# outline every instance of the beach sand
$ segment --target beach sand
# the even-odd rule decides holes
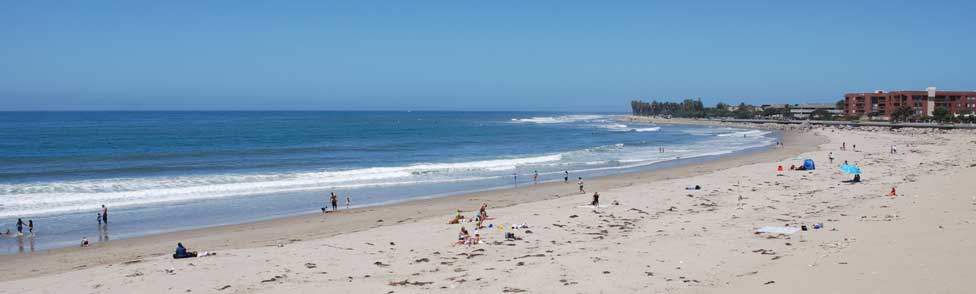
[[[547,183],[525,188],[492,191],[325,214],[318,214],[115,241],[87,248],[72,248],[0,257],[0,293],[54,293],[81,291],[87,293],[289,293],[305,291],[354,293],[485,292],[657,293],[662,292],[714,293],[795,292],[806,293],[867,292],[904,293],[965,293],[976,284],[965,278],[976,259],[966,253],[976,249],[972,236],[976,231],[976,161],[976,134],[963,131],[822,130],[785,133],[785,147],[686,166],[586,180],[589,194],[578,194],[575,183]],[[529,229],[482,229],[483,245],[452,247],[460,225],[447,225],[457,207],[470,215],[486,201],[495,226],[527,223]],[[839,162],[857,163],[865,172],[862,184],[841,183],[850,178],[826,162],[830,150]],[[788,236],[753,233],[757,227],[824,223],[824,229],[803,231]],[[169,257],[177,241],[194,250],[218,251],[216,256],[176,260]],[[817,160],[819,170],[777,173],[775,166],[797,164],[796,155]],[[593,191],[600,191],[603,208],[587,207]],[[860,152],[838,150],[841,143],[857,144]],[[503,232],[515,232],[522,240],[504,241]],[[900,154],[887,154],[890,144],[898,144]],[[899,197],[884,196],[894,186],[898,187]],[[701,185],[703,190],[689,191],[684,187]]]

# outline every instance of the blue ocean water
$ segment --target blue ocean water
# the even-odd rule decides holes
[[[769,146],[776,140],[769,132],[715,127],[635,124],[618,122],[615,115],[514,112],[4,112],[0,114],[0,230],[15,230],[16,218],[33,219],[36,227],[34,238],[0,237],[0,252],[9,253],[75,245],[83,235],[94,241],[315,212],[333,191],[352,198],[354,206],[371,205],[515,185],[515,173],[521,183],[530,183],[536,170],[544,181],[562,180],[563,170],[574,176],[590,177],[648,168],[678,158],[701,158]],[[110,208],[110,227],[96,225],[96,214],[103,203]]]

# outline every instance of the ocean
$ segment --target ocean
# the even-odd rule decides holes
[[[349,195],[354,207],[500,188],[532,183],[535,171],[543,181],[562,181],[563,171],[586,178],[655,168],[679,158],[708,158],[769,147],[776,141],[776,135],[765,131],[702,126],[656,125],[619,122],[615,114],[508,112],[376,112],[326,111],[318,112],[0,112],[0,230],[16,231],[16,219],[34,220],[36,229],[34,238],[0,237],[0,253],[14,253],[76,245],[83,235],[93,242],[317,212],[327,201],[329,192],[338,192],[342,206]],[[109,207],[110,227],[98,226],[95,215],[103,204]]]

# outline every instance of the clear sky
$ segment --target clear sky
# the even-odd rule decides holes
[[[755,103],[837,101],[844,92],[909,89],[933,86],[948,90],[976,90],[976,1],[668,1],[466,1],[12,1],[0,0],[0,110],[506,110],[629,111],[629,100],[700,97],[706,102]]]

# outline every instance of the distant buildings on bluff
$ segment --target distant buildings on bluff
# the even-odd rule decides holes
[[[976,122],[976,91],[937,91],[934,86],[922,91],[894,91],[888,92],[880,90],[869,93],[845,93],[843,99],[833,103],[766,104],[758,106],[749,105],[742,103],[738,105],[719,103],[714,107],[705,107],[700,100],[686,99],[682,102],[632,101],[633,115],[676,117],[757,119],[817,120],[882,120],[924,122]]]

